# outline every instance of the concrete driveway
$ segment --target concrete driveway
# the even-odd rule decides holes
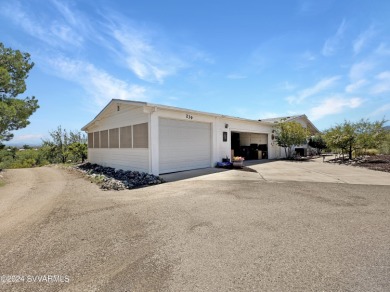
[[[390,173],[381,172],[357,167],[325,163],[322,162],[322,158],[317,160],[299,161],[273,161],[266,163],[253,164],[250,167],[256,170],[262,177],[265,181],[290,181],[313,182],[344,183],[351,184],[378,185],[390,185]]]
[[[300,161],[269,160],[253,161],[246,161],[245,165],[257,172],[250,172],[239,170],[225,170],[213,168],[202,169],[163,175],[163,178],[169,181],[176,181],[184,179],[199,180],[241,180],[260,180],[270,182],[313,182],[336,183],[352,184],[375,185],[390,185],[390,173],[375,171],[363,168],[341,165],[330,164],[322,162],[322,158],[316,160]]]

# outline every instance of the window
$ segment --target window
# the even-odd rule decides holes
[[[108,130],[103,130],[105,131],[100,131],[100,148],[108,148]]]
[[[120,130],[120,148],[132,148],[132,126],[128,126],[124,127],[121,127]]]
[[[133,126],[134,134],[134,143],[133,147],[136,148],[148,148],[148,123],[144,123],[142,124],[135,125]]]
[[[94,137],[93,135],[94,139],[93,138],[94,143],[93,141],[94,148],[100,148],[99,139],[99,132],[95,132],[93,133]]]
[[[109,147],[112,148],[119,148],[119,128],[114,128],[116,129],[110,129],[109,132]]]
[[[93,148],[93,133],[88,133],[88,148]]]

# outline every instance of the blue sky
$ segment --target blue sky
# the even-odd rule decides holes
[[[24,96],[37,96],[41,108],[31,117],[31,124],[25,129],[16,131],[13,143],[36,143],[59,125],[71,130],[79,130],[87,123],[113,98],[137,100],[247,118],[257,119],[305,113],[319,129],[323,130],[346,119],[353,121],[363,118],[378,120],[390,116],[390,1],[333,1],[329,0],[223,1],[215,0],[177,1],[104,1],[16,0],[0,2],[0,40],[8,47],[29,52],[35,65],[27,82],[28,89]]]

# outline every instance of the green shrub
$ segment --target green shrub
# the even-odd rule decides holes
[[[32,149],[25,149],[27,150],[12,152],[14,151],[2,150],[0,152],[0,168],[6,169],[17,168],[27,168],[41,166],[49,164],[44,153],[40,149],[36,150]]]
[[[380,152],[379,150],[375,149],[369,149],[366,151],[366,155],[374,156],[379,154]]]

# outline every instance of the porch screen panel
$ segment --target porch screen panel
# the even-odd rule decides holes
[[[114,128],[116,129],[110,129],[109,132],[109,147],[112,148],[119,148],[119,128]]]
[[[134,135],[133,133],[134,139],[134,143],[133,147],[136,148],[148,148],[148,123],[144,123],[142,124],[138,124],[133,126],[134,130]]]
[[[93,133],[88,133],[88,148],[93,148]]]
[[[128,126],[124,127],[121,127],[120,130],[120,148],[132,148],[132,126]]]
[[[99,132],[95,132],[93,133],[94,137],[93,142],[94,148],[100,148],[99,137],[99,135],[100,137]]]
[[[105,131],[100,131],[100,148],[108,148],[108,130],[103,130]]]

